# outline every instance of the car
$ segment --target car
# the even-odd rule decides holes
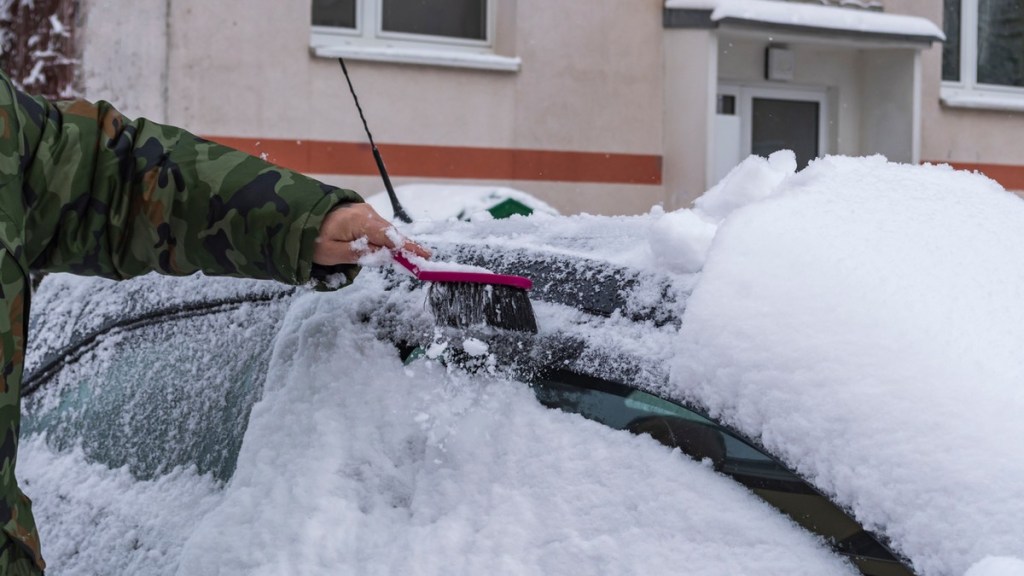
[[[55,451],[80,450],[85,460],[128,471],[134,479],[152,482],[192,467],[215,483],[228,483],[235,473],[247,427],[273,362],[275,339],[296,298],[323,296],[267,283],[215,279],[147,277],[123,283],[49,277],[36,297],[43,310],[59,310],[63,301],[76,303],[62,319],[73,326],[32,326],[33,333],[60,334],[32,363],[25,385],[26,436],[43,435]],[[707,459],[709,467],[735,479],[808,526],[818,526],[835,540],[834,549],[865,566],[901,566],[883,545],[819,493],[745,438],[691,409],[648,392],[664,386],[666,373],[640,356],[602,348],[583,335],[564,332],[532,334],[450,330],[435,327],[412,300],[421,299],[422,286],[403,276],[391,274],[372,280],[387,286],[358,309],[357,321],[393,347],[394,356],[406,360],[417,356],[468,373],[501,373],[529,385],[542,405],[581,414],[616,429],[649,435],[696,458]],[[625,312],[620,322],[652,323],[675,328],[679,321],[670,307],[635,307],[626,305],[630,290],[651,284],[673,299],[668,282],[623,268],[598,267],[585,259],[544,253],[496,251],[452,246],[438,252],[465,262],[488,263],[496,270],[526,272],[537,283],[533,294],[538,306],[550,303],[572,310],[589,324]],[[577,282],[582,273],[590,277],[589,282]],[[51,519],[43,515],[43,530]]]
[[[479,185],[410,183],[393,187],[394,191],[406,213],[415,221],[479,220],[500,219],[515,215],[528,216],[533,214],[558,215],[558,211],[547,203],[524,191],[508,187]],[[385,218],[393,219],[394,212],[387,192],[380,192],[366,198],[366,202]]]
[[[961,508],[945,500],[954,528],[929,527],[923,506],[873,502],[881,494],[905,496],[924,485],[928,497],[960,493],[967,503],[987,502],[983,488],[994,488],[1008,514],[1022,506],[1019,490],[999,480],[1015,463],[969,460],[976,476],[945,466],[948,484],[918,477],[914,460],[895,470],[891,461],[932,440],[918,437],[913,413],[905,430],[891,427],[861,443],[824,419],[834,416],[860,433],[882,409],[869,383],[858,391],[873,408],[857,409],[857,390],[844,397],[845,411],[829,405],[814,360],[823,357],[800,338],[855,357],[844,368],[884,358],[871,345],[835,349],[867,329],[845,315],[863,308],[821,309],[852,296],[833,269],[806,255],[836,254],[837,245],[809,246],[802,233],[836,229],[852,236],[859,209],[884,224],[849,241],[890,234],[882,252],[906,239],[888,213],[950,207],[947,197],[931,191],[960,186],[981,193],[980,215],[1022,213],[1019,202],[981,178],[944,168],[894,165],[879,159],[826,158],[798,172],[786,154],[747,160],[690,210],[630,217],[559,216],[414,223],[407,229],[435,249],[435,258],[529,276],[538,332],[438,325],[424,302],[428,286],[388,267],[364,269],[354,285],[332,293],[239,279],[147,276],[118,283],[53,274],[33,294],[32,347],[26,362],[21,478],[37,509],[45,553],[54,573],[509,573],[661,573],[685,565],[700,573],[817,574],[1008,574],[1022,565],[1013,552],[1019,531],[997,526],[971,533],[956,531]],[[892,199],[883,182],[918,182],[909,199]],[[953,212],[910,231],[950,230]],[[787,304],[786,314],[808,316],[790,325],[764,303]],[[954,426],[943,444],[958,458],[964,455]],[[852,271],[880,256],[837,258]],[[837,316],[848,323],[825,331],[817,320]],[[874,460],[857,451],[889,442]],[[803,283],[810,290],[795,301],[785,295]],[[849,387],[848,375],[836,371],[831,378]],[[1014,454],[1016,449],[1000,444],[993,453]],[[929,541],[953,533],[962,540]]]

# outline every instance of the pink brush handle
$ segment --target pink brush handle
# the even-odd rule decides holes
[[[410,261],[401,253],[393,250],[392,255],[395,261],[410,271],[418,279],[422,281],[439,282],[460,282],[511,286],[525,290],[532,289],[532,281],[528,278],[520,276],[475,272],[447,271],[438,271],[422,270]]]

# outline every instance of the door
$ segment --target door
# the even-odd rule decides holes
[[[799,170],[803,168],[813,159],[827,154],[827,91],[823,88],[788,88],[737,86],[720,85],[718,95],[719,103],[715,134],[715,178],[720,179],[739,161],[751,154],[765,157],[779,150],[788,149],[795,153]]]
[[[767,156],[780,149],[789,149],[795,152],[798,165],[801,169],[820,154],[820,103],[816,101],[763,97],[752,97],[750,103],[751,108],[750,123],[750,137],[751,153],[761,156]]]

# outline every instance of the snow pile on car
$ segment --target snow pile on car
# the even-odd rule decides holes
[[[571,415],[543,408],[527,386],[484,373],[473,375],[422,359],[404,367],[391,345],[375,339],[356,317],[362,299],[375,297],[378,279],[371,274],[352,287],[336,294],[303,296],[292,305],[275,349],[262,401],[254,407],[236,472],[220,504],[198,523],[184,550],[179,574],[467,574],[669,573],[684,565],[694,573],[850,574],[854,572],[814,539],[737,485],[722,481],[709,467],[693,462],[645,437],[635,437]],[[467,343],[471,353],[485,353],[475,341]]]
[[[379,304],[387,279],[368,270],[355,285],[333,294],[304,293],[292,302],[277,339],[261,402],[254,406],[234,476],[225,486],[186,467],[149,481],[134,479],[126,468],[114,470],[87,460],[80,449],[57,453],[40,435],[24,439],[19,467],[23,487],[33,498],[50,573],[72,576],[96,574],[196,575],[209,574],[458,574],[669,573],[684,565],[695,574],[745,573],[817,576],[856,573],[821,542],[738,485],[646,437],[638,437],[541,406],[528,386],[485,372],[472,374],[423,359],[403,366],[393,345],[376,339],[374,329],[361,320],[367,307]],[[166,390],[185,413],[193,408],[190,390],[222,375],[196,372],[184,363],[182,385]],[[102,280],[62,277],[52,287],[76,295],[112,285]],[[195,286],[193,281],[161,283],[136,279],[156,296]],[[446,342],[478,357],[491,354],[482,341],[464,338]],[[642,346],[643,326],[627,336]],[[553,314],[544,318],[551,328],[561,320]]]
[[[897,165],[880,158],[827,157],[798,172],[781,158],[748,160],[696,206],[722,215],[698,283],[688,301],[672,375],[675,390],[755,438],[848,508],[869,528],[885,533],[921,574],[1024,574],[1024,487],[1024,417],[1024,227],[1024,202],[985,177],[940,166]]]
[[[216,506],[222,497],[222,488],[209,475],[199,476],[192,470],[178,469],[153,481],[139,481],[125,468],[115,469],[87,460],[81,449],[59,453],[50,448],[43,437],[34,435],[21,443],[18,467],[22,488],[33,499],[33,511],[40,529],[43,554],[48,563],[46,573],[68,576],[113,574],[158,576],[175,573],[184,542],[194,528],[194,522]]]

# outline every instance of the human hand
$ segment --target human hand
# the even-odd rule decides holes
[[[430,258],[430,251],[401,235],[392,224],[379,215],[368,203],[351,203],[334,210],[326,216],[321,226],[314,250],[313,260],[315,264],[326,266],[357,263],[361,257],[382,249],[399,249],[424,258]]]

